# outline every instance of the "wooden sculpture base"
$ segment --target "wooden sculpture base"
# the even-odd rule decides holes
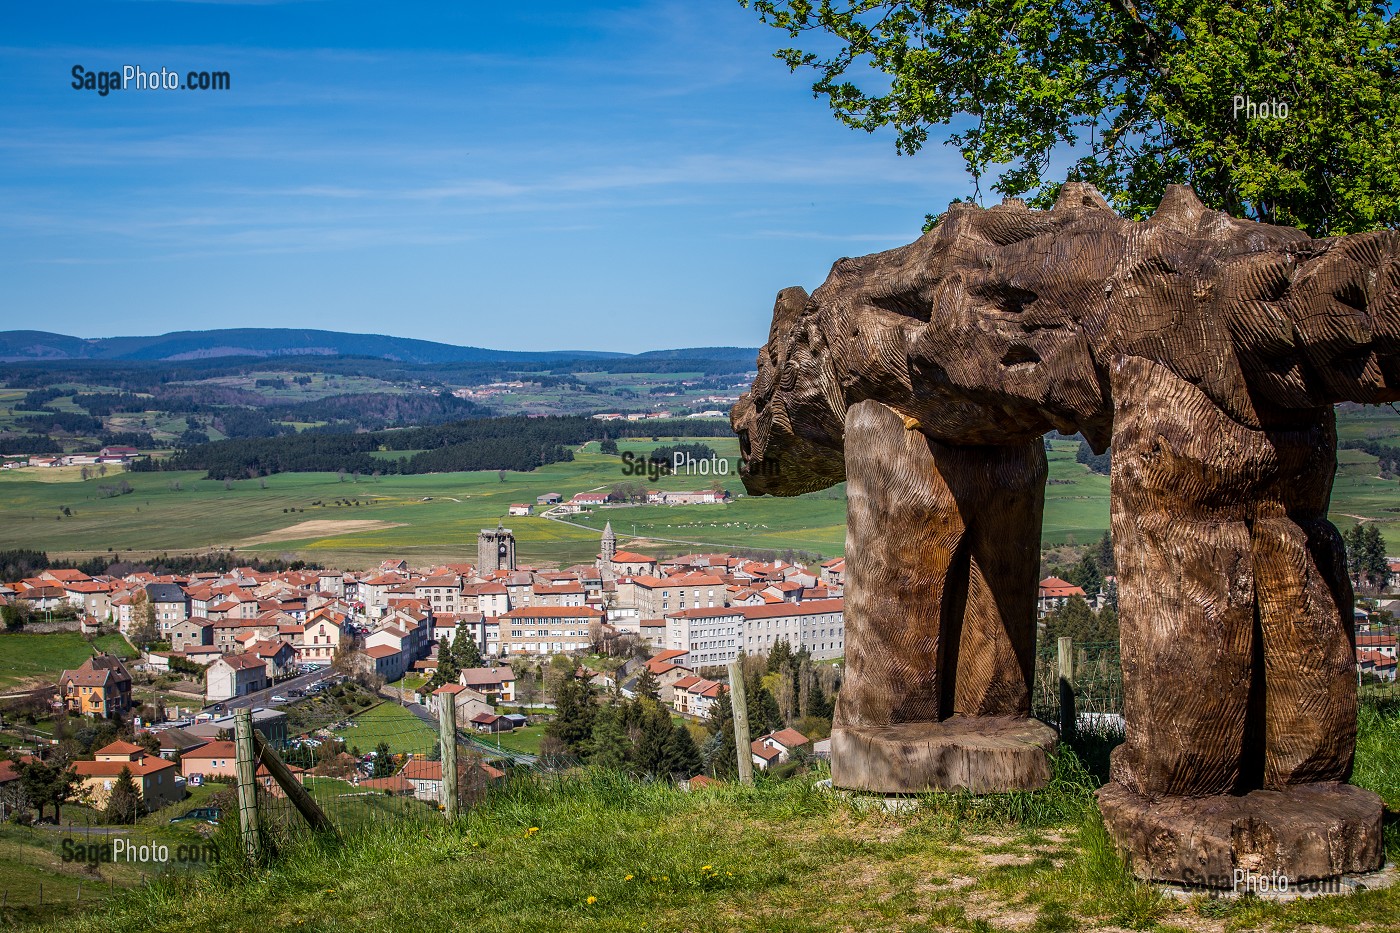
[[[1383,865],[1382,832],[1382,801],[1375,793],[1351,785],[1330,783],[1293,786],[1281,791],[1257,790],[1243,796],[1147,798],[1113,782],[1098,790],[1099,805],[1106,827],[1135,874],[1144,879],[1237,890],[1283,878],[1291,885],[1380,869]]]
[[[965,790],[975,793],[987,793],[1036,790],[1046,786],[1051,776],[1048,754],[1058,740],[1056,731],[1035,720],[1006,717],[954,717],[946,721],[911,723],[880,727],[837,727],[831,735],[832,780],[835,787],[882,793],[910,794],[936,790]]]

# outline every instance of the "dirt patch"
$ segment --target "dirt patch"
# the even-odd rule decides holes
[[[238,543],[236,547],[248,547],[276,542],[318,538],[388,529],[401,526],[406,523],[389,522],[377,520],[311,520],[301,522],[281,529],[246,539]]]

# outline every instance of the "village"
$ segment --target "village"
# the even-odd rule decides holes
[[[388,559],[369,572],[235,569],[182,576],[135,572],[117,579],[58,568],[0,586],[0,600],[34,620],[67,613],[86,637],[114,630],[140,651],[127,661],[100,651],[50,683],[7,698],[116,724],[121,737],[74,761],[72,797],[100,811],[109,805],[113,787],[128,774],[141,811],[155,811],[183,799],[191,782],[232,778],[232,711],[250,707],[260,732],[282,749],[309,751],[302,773],[319,764],[309,752],[332,734],[326,729],[300,734],[288,717],[308,698],[351,692],[358,703],[394,698],[427,722],[449,701],[462,728],[496,739],[558,715],[544,672],[565,669],[599,697],[626,703],[644,696],[701,737],[729,689],[726,665],[738,659],[800,656],[813,689],[834,699],[845,652],[843,600],[845,557],[812,566],[712,552],[660,558],[621,549],[609,523],[592,564],[547,569],[517,563],[515,535],[503,525],[479,531],[475,562],[413,568],[403,559]],[[356,786],[435,801],[440,789],[441,765],[425,753],[398,755],[391,766],[331,740],[341,759],[333,770]],[[786,714],[751,742],[752,764],[762,770],[829,753],[830,706],[823,721],[786,694],[775,700]],[[1358,677],[1393,683],[1397,666],[1396,600],[1379,600],[1356,607]],[[1102,611],[1113,598],[1112,576],[1092,591],[1051,575],[1039,583],[1038,604],[1042,627],[1076,604]],[[32,753],[0,765],[0,788],[17,787],[24,762],[47,752],[37,735]],[[478,766],[490,781],[504,777],[503,766],[538,757],[518,752]],[[1390,561],[1389,588],[1400,588],[1400,561]],[[687,767],[684,779],[706,779],[698,767]],[[175,684],[163,694],[137,684]],[[0,804],[13,810],[19,798],[11,792]]]

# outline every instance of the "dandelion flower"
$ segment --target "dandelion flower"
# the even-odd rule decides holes
[[[630,874],[627,874],[623,880],[628,881],[633,880],[634,875]]]
[[[586,898],[587,904],[591,905],[597,903],[597,897],[591,895]]]
[[[709,865],[707,865],[702,867],[701,871],[711,871],[713,866]]]

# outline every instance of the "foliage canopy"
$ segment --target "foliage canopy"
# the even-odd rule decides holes
[[[1068,179],[1093,183],[1118,209],[1136,220],[1151,214],[1169,183],[1189,184],[1208,206],[1265,222],[1298,226],[1319,237],[1393,225],[1400,217],[1400,131],[1396,125],[1397,24],[1387,4],[1357,0],[1000,0],[921,0],[917,3],[844,0],[740,0],[765,22],[805,44],[775,53],[792,70],[815,70],[814,95],[827,99],[839,121],[869,132],[893,127],[899,152],[910,155],[922,148],[933,127],[949,126],[946,142],[958,149],[972,178],[972,198],[980,197],[984,176],[995,175],[990,188],[1010,198],[1028,194],[1033,207],[1051,204],[1068,156]]]

